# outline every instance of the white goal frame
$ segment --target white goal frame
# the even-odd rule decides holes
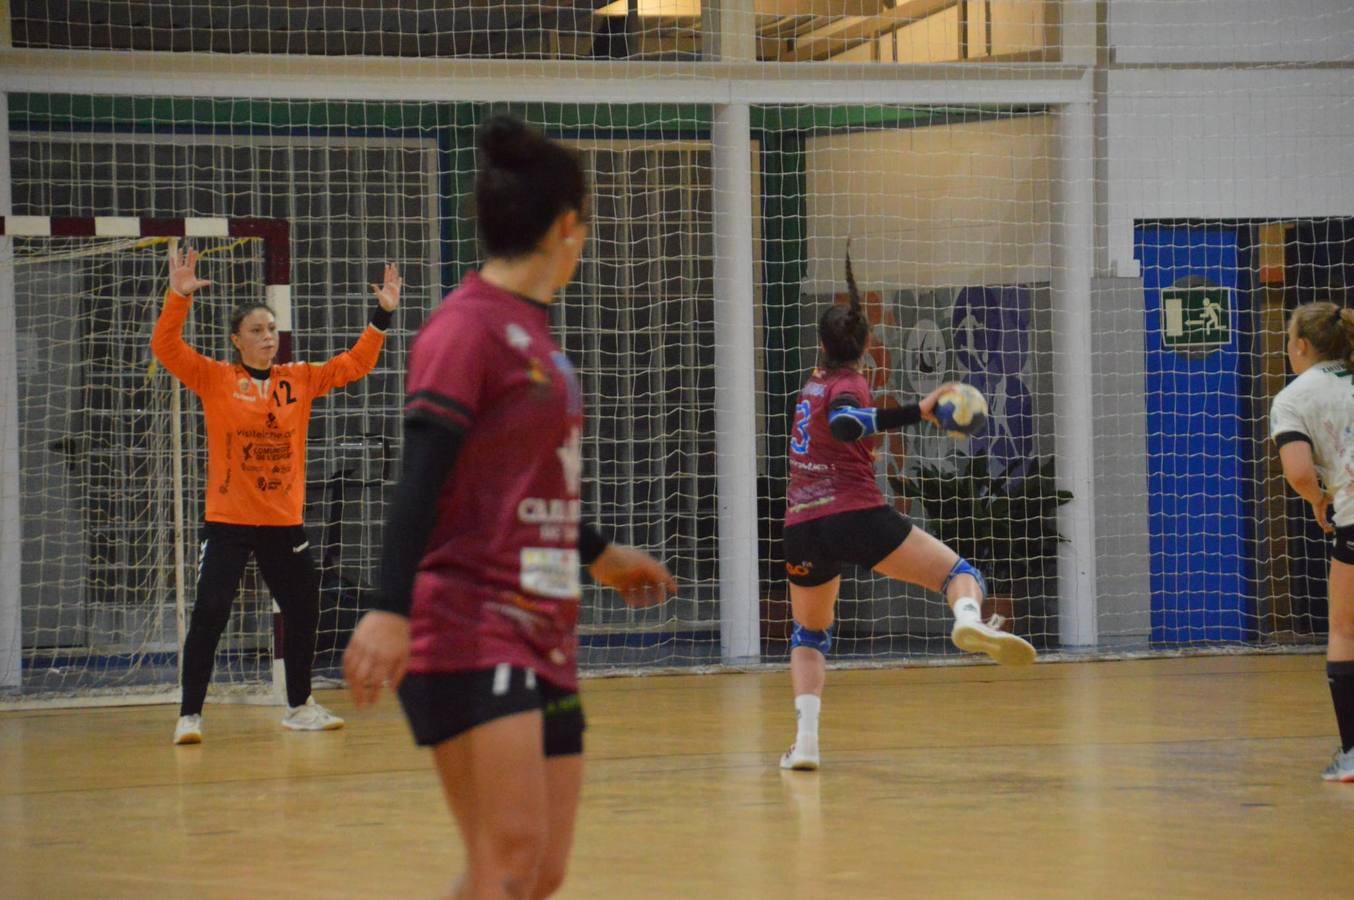
[[[14,281],[12,265],[0,265],[0,330],[6,335],[0,346],[0,370],[3,374],[4,432],[7,436],[0,448],[0,520],[4,523],[0,541],[0,577],[5,589],[0,591],[0,709],[72,707],[161,703],[177,700],[178,689],[146,691],[121,690],[116,694],[5,699],[4,692],[23,684],[20,574],[21,560],[17,400],[17,353],[14,344]],[[278,362],[290,361],[292,350],[292,312],[290,223],[284,219],[256,218],[198,218],[17,216],[0,214],[0,238],[165,238],[171,240],[198,238],[256,239],[262,242],[265,298],[275,315],[279,334]],[[189,524],[185,520],[183,489],[182,386],[174,380],[170,404],[172,422],[174,595],[180,678],[188,607],[188,587],[184,579]],[[283,623],[280,608],[272,603],[273,655],[271,662],[271,691],[265,696],[249,695],[230,699],[277,704],[285,703],[285,665],[281,649]],[[9,212],[8,144],[7,129],[0,130],[4,149],[0,161],[5,165],[1,211]],[[7,262],[12,254],[12,243],[0,241],[0,261]]]

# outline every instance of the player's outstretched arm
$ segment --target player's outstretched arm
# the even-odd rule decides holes
[[[589,572],[595,580],[616,590],[628,606],[645,606],[654,605],[677,593],[677,586],[675,580],[664,564],[638,548],[612,543],[607,546],[589,567]]]
[[[918,402],[891,407],[861,407],[857,399],[848,395],[840,397],[831,405],[828,414],[829,427],[833,436],[838,440],[847,443],[858,441],[884,431],[896,430],[914,425],[922,421],[938,426],[934,411],[937,399],[946,389],[956,386],[952,383],[946,383],[935,389]]]
[[[196,250],[172,243],[167,254],[168,261],[169,287],[175,293],[184,297],[189,297],[199,289],[209,286],[212,282],[196,277],[195,267],[200,255]]]
[[[352,347],[315,368],[310,380],[312,395],[317,397],[336,387],[340,387],[364,377],[375,367],[383,344],[385,331],[390,327],[393,315],[399,304],[403,283],[395,264],[389,263],[385,265],[383,283],[369,285],[378,304],[371,314],[370,328],[365,328]]]
[[[194,249],[171,245],[167,255],[169,282],[164,304],[154,326],[150,344],[153,356],[192,391],[199,392],[208,384],[213,363],[193,349],[183,340],[182,331],[190,309],[191,295],[212,282],[197,277],[195,271],[198,254]]]
[[[403,282],[396,265],[392,263],[387,263],[384,270],[384,276],[382,285],[373,284],[369,285],[381,309],[391,314],[398,308]]]

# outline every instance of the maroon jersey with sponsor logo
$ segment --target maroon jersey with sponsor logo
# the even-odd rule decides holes
[[[493,286],[472,271],[431,316],[415,340],[409,357],[406,415],[436,420],[465,434],[460,455],[438,498],[436,523],[415,578],[412,601],[410,672],[425,673],[481,669],[507,663],[532,669],[552,683],[570,690],[577,685],[576,665],[579,561],[577,547],[580,504],[582,397],[574,369],[550,333],[547,307]]]
[[[882,506],[885,500],[876,480],[874,460],[879,441],[878,435],[854,442],[842,442],[831,434],[827,414],[838,397],[851,396],[859,407],[874,406],[869,384],[858,370],[847,368],[815,369],[799,395],[789,442],[789,476],[785,522],[787,526],[839,513]]]

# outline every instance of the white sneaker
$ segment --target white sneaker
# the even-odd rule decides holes
[[[179,745],[198,744],[202,742],[202,716],[198,714],[180,716],[175,729],[173,743]]]
[[[1028,665],[1034,662],[1037,654],[1033,646],[1022,638],[1011,633],[1000,630],[1003,619],[995,615],[986,623],[976,620],[957,620],[952,630],[952,642],[961,650],[974,653],[985,653],[998,663],[1005,665]]]
[[[343,719],[332,714],[311,697],[303,705],[289,708],[281,721],[282,726],[293,730],[310,731],[336,730],[343,727],[345,723]]]
[[[1322,774],[1324,780],[1330,782],[1342,782],[1347,783],[1354,782],[1354,749],[1347,751],[1338,750],[1333,757],[1331,762]]]
[[[819,769],[820,761],[816,739],[798,739],[780,759],[780,768],[788,770],[811,771]]]

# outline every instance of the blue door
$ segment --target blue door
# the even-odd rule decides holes
[[[1151,637],[1156,645],[1249,641],[1255,636],[1256,585],[1254,558],[1255,483],[1251,458],[1265,412],[1253,410],[1253,328],[1249,280],[1249,227],[1202,224],[1139,225],[1135,230],[1135,256],[1141,264],[1145,292],[1146,402],[1148,437],[1149,519],[1151,562]],[[1226,334],[1212,342],[1189,343],[1190,311],[1188,295],[1221,299],[1208,305],[1211,332],[1196,330],[1192,336]]]

